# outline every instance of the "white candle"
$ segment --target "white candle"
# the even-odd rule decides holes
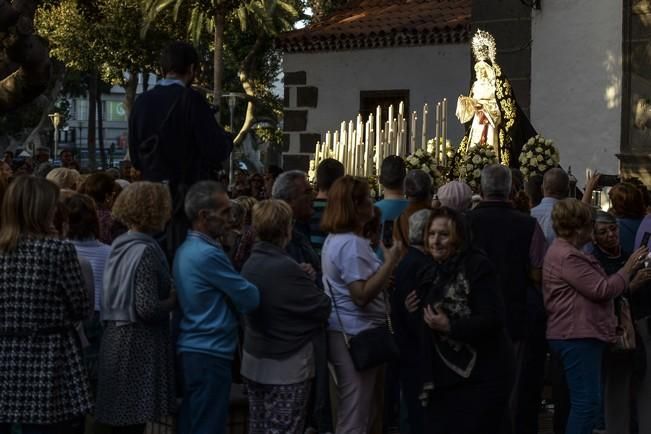
[[[443,166],[447,166],[447,100],[448,99],[444,98],[442,108],[442,120],[441,118],[442,124],[441,131],[442,139],[442,152],[443,156],[442,158],[443,162]]]
[[[320,162],[320,149],[321,147],[320,142],[317,142],[316,144],[315,151],[314,155],[315,167],[316,168]]]
[[[426,152],[427,148],[427,125],[428,109],[428,105],[426,102],[423,107],[422,125],[421,142],[421,149],[425,150]]]
[[[434,149],[435,155],[435,159],[437,165],[440,161],[439,153],[440,133],[441,109],[441,103],[437,101],[436,111],[436,115],[435,138]]]
[[[371,129],[372,119],[372,113],[365,125],[365,131],[363,143],[364,148],[363,167],[364,167],[363,172],[365,177],[369,177],[369,160],[371,155],[370,152],[371,150],[370,145]]]
[[[411,125],[410,137],[411,135],[410,143],[410,147],[407,153],[408,154],[415,152],[417,147],[416,144],[416,139],[417,131],[416,133],[417,125],[417,112],[413,110],[412,114]]]

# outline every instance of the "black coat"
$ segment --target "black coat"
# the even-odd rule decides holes
[[[476,364],[469,378],[464,379],[448,368],[435,351],[431,358],[432,366],[425,366],[424,371],[431,370],[431,378],[436,388],[452,387],[467,383],[481,384],[496,383],[506,385],[513,366],[513,356],[511,344],[505,330],[505,319],[504,306],[498,283],[497,274],[493,265],[485,255],[475,250],[467,253],[463,259],[463,271],[469,284],[468,306],[471,312],[468,317],[450,320],[450,331],[446,336],[458,342],[468,344],[478,352]],[[423,273],[419,293],[423,294],[431,284],[431,273]],[[436,334],[423,322],[422,330],[428,334]],[[421,295],[421,302],[427,302],[428,295]],[[414,314],[422,316],[422,310]],[[438,263],[431,267],[441,267]],[[424,361],[429,357],[424,357],[420,359]]]
[[[135,102],[129,118],[129,154],[135,168],[141,171],[144,179],[156,182],[167,181],[172,185],[184,184],[191,185],[197,181],[211,178],[211,172],[227,159],[233,147],[232,138],[217,124],[212,111],[202,96],[194,90],[177,84],[164,86],[159,85],[139,96]],[[157,145],[153,143],[152,137],[158,135]]]

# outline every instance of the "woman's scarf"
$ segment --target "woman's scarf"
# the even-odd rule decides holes
[[[106,265],[103,280],[103,290],[101,303],[100,320],[105,321],[115,321],[121,324],[134,323],[138,321],[135,304],[135,274],[141,259],[147,248],[151,248],[157,257],[161,265],[159,271],[164,276],[169,276],[169,268],[164,254],[156,240],[146,234],[138,232],[127,232],[114,240]]]
[[[422,306],[431,306],[446,314],[451,322],[471,316],[469,298],[471,290],[469,280],[466,274],[465,263],[469,249],[464,246],[460,249],[459,253],[442,263],[436,263],[425,269],[420,276],[420,283],[418,293]],[[423,322],[420,339],[421,355],[421,376],[423,387],[420,397],[423,405],[427,405],[430,393],[434,388],[434,356],[438,357],[447,368],[462,379],[468,379],[472,373],[477,361],[477,351],[471,345],[457,341],[445,335],[431,330],[427,324]]]

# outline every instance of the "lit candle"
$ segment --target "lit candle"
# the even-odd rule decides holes
[[[410,142],[410,146],[407,152],[407,155],[416,151],[417,120],[417,112],[413,110],[412,114],[411,125],[411,129],[410,133],[411,137]]]

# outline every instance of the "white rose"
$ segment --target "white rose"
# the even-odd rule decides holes
[[[538,170],[541,172],[546,172],[544,171],[548,168],[544,165],[538,165]]]
[[[542,155],[538,155],[536,158],[538,162],[542,162],[544,159]]]
[[[534,166],[534,167],[538,164],[538,160],[535,158],[531,158],[529,161],[529,165]]]
[[[540,147],[536,147],[535,150],[538,153],[542,153],[543,151],[544,150]]]
[[[467,164],[466,167],[467,172],[469,172],[473,171],[474,167],[475,166],[471,164]]]
[[[426,166],[423,166],[422,169],[424,172],[429,174],[430,173],[430,169]]]
[[[551,155],[551,151],[549,150],[545,150],[544,154],[547,156],[550,156]]]
[[[545,139],[545,143],[547,146],[551,146],[553,143],[553,141],[551,139],[547,139],[546,141]]]
[[[481,170],[477,169],[476,168],[474,172],[472,172],[472,177],[473,175],[476,179],[477,178],[481,177]]]
[[[550,166],[554,166],[555,164],[553,160],[553,158],[552,160],[551,158],[547,160],[547,165]]]
[[[472,159],[472,162],[476,164],[479,164],[481,161],[481,157],[479,155],[475,155]]]
[[[521,167],[520,172],[521,170],[521,173],[525,176],[527,176],[529,172],[527,168],[525,167]]]
[[[526,155],[526,158],[529,159],[533,158],[533,152],[529,151]]]

